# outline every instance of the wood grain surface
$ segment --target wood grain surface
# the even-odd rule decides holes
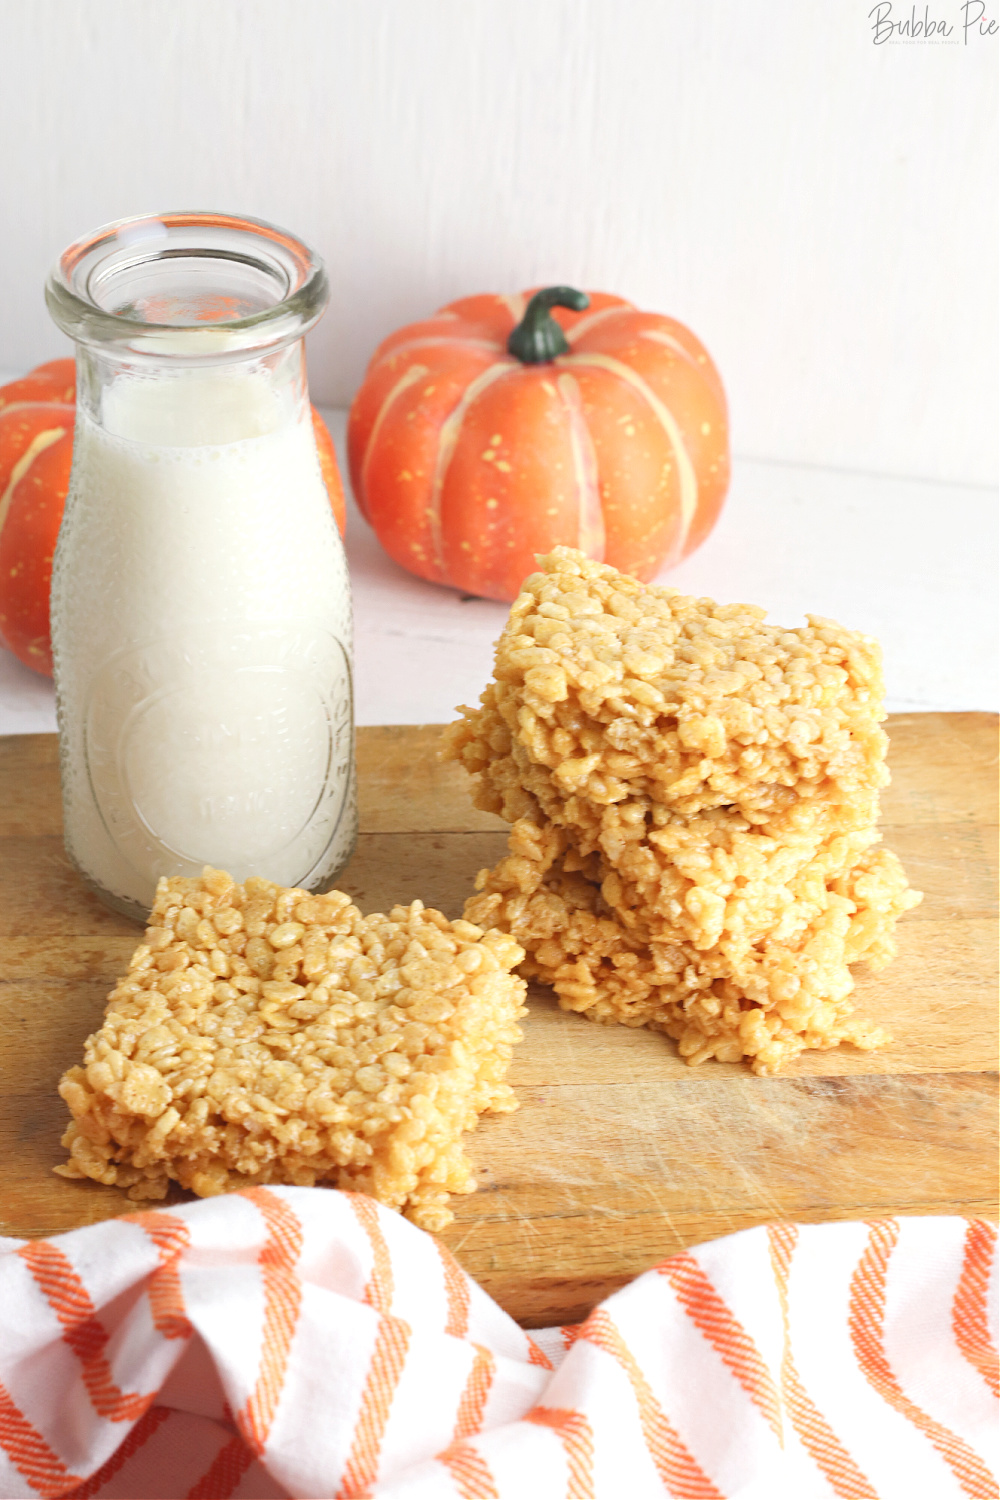
[[[478,1170],[479,1192],[454,1201],[456,1221],[442,1237],[472,1276],[528,1327],[576,1319],[614,1288],[683,1246],[778,1218],[810,1222],[898,1213],[996,1213],[996,719],[986,714],[917,714],[890,718],[892,783],[883,800],[885,842],[899,854],[925,901],[899,925],[900,956],[882,975],[858,974],[858,1007],[891,1029],[895,1043],[874,1055],[844,1050],[807,1054],[778,1079],[757,1079],[737,1065],[684,1066],[668,1039],[642,1031],[599,1026],[560,1011],[547,991],[535,988],[510,1077],[522,1103],[515,1115],[484,1119],[469,1145]],[[25,1237],[57,1233],[134,1209],[116,1190],[53,1176],[66,1116],[55,1085],[101,1017],[105,997],[139,937],[137,928],[104,909],[82,886],[62,852],[55,736],[0,739],[0,1234]],[[437,726],[366,728],[358,732],[362,830],[357,853],[340,883],[367,912],[415,897],[457,916],[479,868],[500,856],[505,825],[471,807],[464,773],[436,760]]]

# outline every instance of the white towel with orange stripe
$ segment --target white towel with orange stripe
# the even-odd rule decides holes
[[[946,1217],[754,1228],[671,1258],[604,1302],[579,1326],[525,1333],[463,1271],[437,1240],[365,1197],[320,1189],[260,1188],[168,1210],[140,1213],[43,1241],[0,1240],[0,1493],[5,1497],[390,1497],[394,1500],[554,1500],[559,1497],[779,1500],[945,1500],[998,1495],[996,1230],[985,1222]]]

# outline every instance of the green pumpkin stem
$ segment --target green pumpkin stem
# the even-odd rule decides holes
[[[588,307],[590,299],[585,293],[563,285],[541,289],[529,301],[522,319],[509,336],[506,351],[526,365],[547,362],[571,351],[563,330],[551,315],[550,308],[559,305],[579,312]]]

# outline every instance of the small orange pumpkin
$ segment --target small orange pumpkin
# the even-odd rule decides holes
[[[0,642],[28,666],[46,676],[52,673],[49,611],[52,559],[69,483],[75,413],[75,367],[73,359],[61,359],[40,365],[23,378],[0,388]],[[324,422],[313,407],[312,418],[321,468],[338,528],[343,536],[345,524],[345,500],[333,443]]]
[[[348,430],[349,471],[359,506],[393,560],[418,576],[490,598],[513,599],[538,554],[564,543],[645,581],[692,551],[707,536],[720,510],[729,481],[727,410],[721,379],[702,344],[684,325],[663,315],[642,312],[621,297],[557,287],[515,296],[484,294],[450,303],[428,320],[400,328],[378,347],[351,408]]]
[[[315,407],[311,407],[312,422],[322,476],[327,490],[336,523],[341,536],[344,536],[346,524],[346,504],[343,486],[333,441],[324,421]]]
[[[53,672],[49,633],[49,596],[53,555],[69,481],[75,413],[75,372],[72,358],[41,365],[24,378],[0,389],[0,640],[27,665],[46,676]]]

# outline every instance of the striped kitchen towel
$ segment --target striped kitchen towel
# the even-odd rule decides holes
[[[395,1500],[554,1500],[559,1497],[810,1500],[826,1497],[920,1500],[997,1496],[996,1230],[986,1222],[944,1217],[753,1228],[672,1257],[605,1301],[580,1325],[525,1333],[462,1270],[438,1241],[367,1198],[323,1189],[258,1188],[189,1205],[129,1216],[42,1241],[0,1240],[0,1494],[6,1497],[391,1497]]]

